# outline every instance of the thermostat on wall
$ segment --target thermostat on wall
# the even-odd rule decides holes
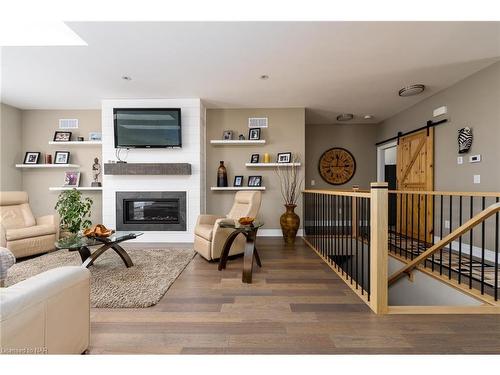
[[[472,163],[476,163],[481,161],[481,155],[477,154],[479,155],[473,155],[469,157],[469,162]]]

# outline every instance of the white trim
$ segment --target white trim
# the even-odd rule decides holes
[[[267,140],[211,140],[210,143],[216,145],[248,145],[261,144],[265,144]]]
[[[262,191],[266,189],[264,186],[258,187],[253,187],[244,186],[240,187],[211,187],[210,189],[213,191],[232,191],[251,190],[262,190]]]
[[[48,143],[49,145],[68,146],[79,145],[83,146],[102,145],[102,141],[49,141]]]
[[[301,163],[246,163],[245,166],[248,167],[290,167],[294,166],[298,167],[301,166]]]
[[[74,164],[16,164],[16,168],[80,168],[80,165]]]
[[[102,191],[102,187],[49,187],[49,191],[62,191],[71,190],[90,191]]]
[[[386,149],[391,148],[397,146],[397,141],[391,141],[378,146],[377,149],[377,182],[385,182],[385,153],[384,153]]]

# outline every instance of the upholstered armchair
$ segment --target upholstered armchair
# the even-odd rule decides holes
[[[18,258],[29,256],[50,251],[55,249],[54,244],[58,238],[59,234],[59,219],[57,215],[48,215],[35,218],[30,207],[27,193],[19,191],[9,191],[5,192],[0,192],[0,247],[6,247]]]
[[[238,191],[235,196],[233,205],[230,211],[226,216],[206,215],[199,215],[195,229],[194,249],[207,260],[212,260],[220,258],[221,252],[224,244],[232,229],[222,228],[218,224],[225,219],[232,219],[236,220],[242,217],[257,217],[261,203],[261,191]],[[231,247],[229,255],[236,255],[244,252],[246,238],[241,234],[236,238]]]

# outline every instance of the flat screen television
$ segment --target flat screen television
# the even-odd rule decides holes
[[[115,148],[163,148],[182,147],[181,130],[181,108],[114,108],[113,112],[114,116],[114,132]]]

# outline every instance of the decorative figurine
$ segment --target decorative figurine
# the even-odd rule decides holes
[[[94,160],[94,164],[92,166],[92,170],[93,182],[91,183],[91,187],[102,187],[101,182],[98,181],[101,173],[101,166],[99,162],[99,158],[98,160],[97,156]]]
[[[239,135],[239,140],[245,140],[245,136],[242,134]]]

